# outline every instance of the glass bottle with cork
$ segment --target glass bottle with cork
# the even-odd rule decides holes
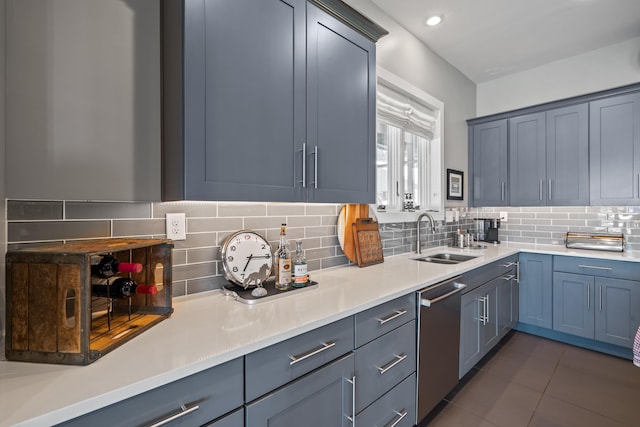
[[[286,224],[282,224],[280,231],[280,242],[275,254],[276,267],[275,272],[275,288],[283,291],[291,289],[292,275],[292,263],[290,251],[285,240],[286,232]]]
[[[296,241],[296,253],[292,261],[293,267],[293,287],[304,287],[308,285],[309,279],[308,273],[307,262],[306,258],[303,253],[302,246],[302,241]]]

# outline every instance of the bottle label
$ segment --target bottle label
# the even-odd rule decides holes
[[[287,285],[291,283],[291,258],[278,258],[278,284],[283,285]]]
[[[300,264],[298,265],[294,265],[294,283],[304,283],[308,282],[308,275],[307,264]]]

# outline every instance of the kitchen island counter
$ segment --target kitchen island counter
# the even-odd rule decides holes
[[[174,315],[88,366],[72,366],[0,361],[0,426],[22,425],[47,426],[73,418],[301,334],[502,258],[522,251],[527,252],[640,262],[638,254],[567,249],[561,246],[547,246],[503,243],[480,250],[459,249],[443,247],[424,249],[422,256],[442,252],[462,253],[478,257],[455,265],[435,264],[410,260],[417,254],[411,253],[385,258],[383,263],[363,268],[352,265],[311,272],[312,279],[320,283],[318,287],[277,299],[248,306],[214,291],[174,299]]]

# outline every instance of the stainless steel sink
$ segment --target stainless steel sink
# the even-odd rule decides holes
[[[418,261],[435,263],[440,264],[456,264],[470,260],[476,258],[475,256],[464,255],[460,254],[450,253],[439,253],[437,254],[429,255],[413,258],[411,259]]]

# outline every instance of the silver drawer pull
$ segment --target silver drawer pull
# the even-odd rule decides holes
[[[382,375],[384,374],[392,368],[400,363],[408,357],[407,355],[403,353],[404,354],[398,355],[393,355],[395,356],[395,360],[393,360],[384,366],[382,367],[377,367],[381,376]]]
[[[198,410],[200,405],[196,405],[190,408],[188,408],[183,404],[180,406],[181,412],[178,413],[163,420],[151,425],[150,427],[158,427],[164,425]]]
[[[614,269],[610,267],[606,267],[587,265],[583,265],[581,264],[577,267],[592,269],[605,270],[610,271]]]
[[[509,262],[506,264],[501,265],[501,267],[506,268],[508,268],[516,264],[514,263],[516,262]]]
[[[502,279],[506,281],[509,281],[515,278],[517,276],[513,275],[506,275],[508,276],[503,276]]]
[[[382,325],[386,324],[386,323],[395,319],[407,313],[407,310],[395,310],[394,314],[392,314],[386,317],[382,318],[376,318],[377,321]]]
[[[321,346],[315,348],[311,350],[306,353],[300,355],[290,356],[291,361],[290,362],[290,366],[291,366],[329,349],[335,346],[337,342],[331,342],[321,343]]]
[[[389,423],[388,427],[394,427],[400,423],[408,414],[408,413],[405,409],[401,409],[402,412],[399,412],[394,410],[394,413],[399,417],[396,419],[390,425]]]

